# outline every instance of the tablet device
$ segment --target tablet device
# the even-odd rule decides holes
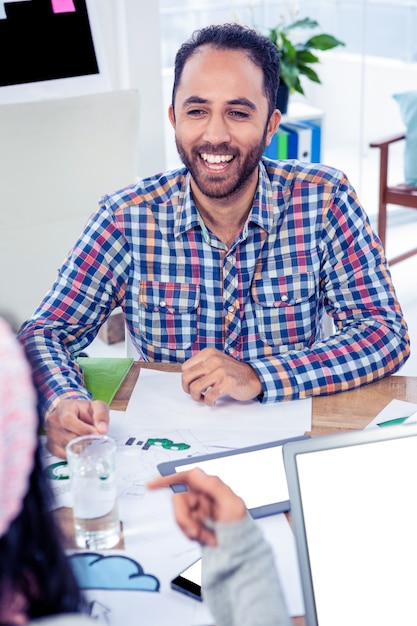
[[[308,439],[307,435],[260,444],[238,449],[162,463],[158,465],[158,469],[162,475],[168,475],[198,467],[204,470],[207,474],[219,476],[238,495],[243,499],[248,510],[253,518],[258,518],[290,510],[288,489],[284,466],[282,448],[287,442]],[[173,491],[185,491],[185,485],[172,485]]]
[[[186,569],[184,571],[171,581],[171,588],[197,600],[202,601],[201,586],[201,558]]]

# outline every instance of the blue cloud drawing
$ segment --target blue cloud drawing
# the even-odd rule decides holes
[[[150,591],[154,592],[159,591],[160,584],[158,579],[154,575],[145,574],[143,569],[139,563],[130,558],[120,555],[116,555],[104,556],[100,554],[88,552],[89,553],[75,553],[69,557],[71,565],[81,589],[131,590],[138,591]]]

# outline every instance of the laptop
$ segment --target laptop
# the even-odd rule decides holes
[[[417,425],[410,424],[342,433],[287,443],[283,448],[284,461],[291,504],[291,513],[299,561],[307,626],[396,626],[402,624],[417,624]]]

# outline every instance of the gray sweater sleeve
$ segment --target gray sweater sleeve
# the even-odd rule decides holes
[[[203,598],[207,601],[215,622],[216,626],[290,626],[291,622],[286,609],[271,549],[265,540],[261,531],[248,514],[243,520],[232,524],[213,524],[219,546],[213,547],[204,546],[202,552],[203,556],[202,567],[202,588]]]

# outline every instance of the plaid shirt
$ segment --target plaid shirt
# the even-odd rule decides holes
[[[114,307],[122,306],[128,331],[143,360],[182,362],[209,345],[250,364],[259,375],[263,388],[263,403],[337,392],[371,382],[397,370],[407,358],[409,351],[407,328],[392,285],[382,249],[347,178],[339,171],[320,165],[310,165],[292,161],[273,162],[266,159],[260,164],[258,186],[251,212],[242,231],[229,249],[205,227],[192,199],[189,174],[185,168],[153,177],[104,197],[60,271],[54,286],[19,334],[32,364],[43,411],[54,405],[60,397],[87,398],[81,372],[71,356],[88,346]],[[321,320],[324,310],[334,319],[336,334],[323,340]]]

